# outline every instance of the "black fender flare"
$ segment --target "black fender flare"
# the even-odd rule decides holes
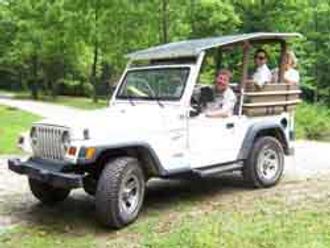
[[[149,168],[155,173],[155,176],[166,176],[168,173],[163,166],[158,156],[154,150],[148,143],[140,142],[134,142],[130,143],[123,143],[119,144],[111,145],[96,146],[96,153],[92,161],[86,161],[81,157],[83,156],[79,156],[78,160],[78,164],[91,164],[96,163],[102,154],[113,151],[122,151],[136,149],[141,149],[144,151],[142,152],[147,152],[148,156],[150,156],[152,163],[148,164],[153,168]],[[85,150],[83,146],[80,150],[81,151]]]
[[[263,134],[275,137],[275,138],[279,139],[280,143],[282,144],[283,148],[285,154],[288,155],[290,154],[289,147],[289,143],[288,139],[285,134],[285,132],[283,128],[280,124],[272,122],[259,122],[261,123],[256,123],[249,127],[249,128],[246,134],[239,152],[237,161],[238,160],[243,160],[247,159],[249,155],[255,140],[258,136],[259,135],[263,135]]]

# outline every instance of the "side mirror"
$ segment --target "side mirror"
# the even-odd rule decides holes
[[[196,99],[192,98],[191,101],[190,106],[189,117],[195,117],[199,115],[200,114],[202,109],[200,104]]]
[[[108,93],[109,96],[109,100],[111,98],[114,92],[115,91],[118,84],[117,83],[115,84],[110,86],[109,91],[109,95]]]
[[[189,117],[194,117],[198,116],[201,112],[201,110],[200,106],[196,106],[192,105],[189,112]]]

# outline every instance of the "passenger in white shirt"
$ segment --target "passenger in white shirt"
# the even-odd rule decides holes
[[[254,58],[256,67],[256,70],[252,76],[252,79],[247,80],[247,83],[252,83],[256,85],[260,88],[261,88],[267,83],[271,82],[272,78],[272,74],[267,65],[268,56],[266,51],[263,49],[258,49],[255,54]]]
[[[284,62],[283,60],[284,66],[284,72],[283,79],[284,83],[291,84],[299,84],[300,79],[299,72],[295,69],[294,69],[297,65],[297,59],[295,55],[292,51],[287,51],[284,57]],[[278,79],[279,69],[277,68],[272,71],[273,77],[272,82],[278,82]]]
[[[297,59],[295,55],[292,51],[288,51],[285,55],[284,60],[284,82],[288,84],[299,84],[300,79],[299,72],[295,69],[294,69],[297,65]]]
[[[215,118],[219,117],[221,118],[225,118],[230,116],[233,115],[236,102],[236,96],[232,89],[230,88],[229,83],[231,75],[230,71],[224,69],[219,71],[219,73],[215,81],[216,85],[215,87],[216,89],[216,93],[214,101],[212,103],[208,104],[207,109],[208,109],[205,115],[206,117]]]

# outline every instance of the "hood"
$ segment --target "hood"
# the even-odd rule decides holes
[[[108,108],[92,111],[80,111],[72,115],[58,118],[45,119],[37,123],[38,124],[60,126],[69,128],[72,136],[73,141],[83,139],[83,133],[87,128],[90,138],[93,139],[103,138],[109,135],[124,135],[129,132],[142,133],[146,131],[158,130],[163,124],[164,119],[161,111],[159,111],[160,106],[156,105],[149,106],[143,105],[130,106],[115,106]]]

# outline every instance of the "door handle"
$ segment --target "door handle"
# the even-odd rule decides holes
[[[186,116],[185,114],[179,114],[178,117],[179,120],[184,120]]]
[[[229,129],[234,128],[235,124],[234,126],[234,123],[226,123],[226,128]]]

